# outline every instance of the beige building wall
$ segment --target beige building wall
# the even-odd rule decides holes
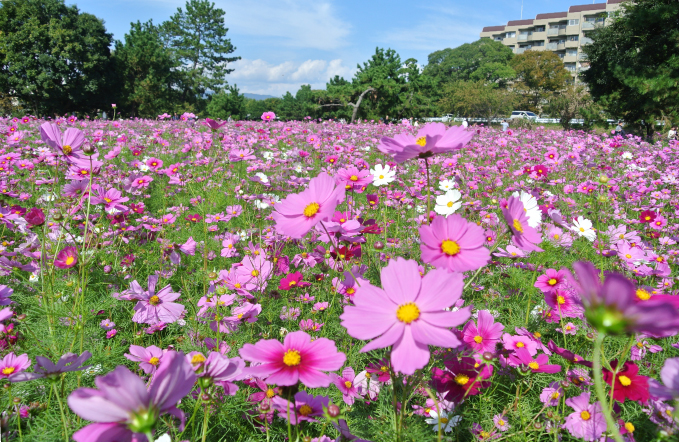
[[[537,51],[548,50],[554,52],[562,58],[565,66],[576,79],[578,74],[590,67],[581,48],[592,41],[587,34],[598,27],[604,26],[610,23],[612,13],[619,11],[622,2],[628,0],[607,0],[607,2],[584,5],[571,6],[568,11],[562,12],[538,14],[534,19],[518,20],[509,21],[506,25],[484,27],[480,35],[481,38],[490,38],[512,48],[515,54],[519,54],[529,50]]]

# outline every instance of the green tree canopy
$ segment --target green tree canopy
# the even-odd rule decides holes
[[[553,94],[564,89],[572,78],[558,55],[550,51],[528,51],[515,56],[510,63],[517,76],[513,87],[523,98],[521,105],[528,110],[539,112],[542,107]]]
[[[77,7],[65,5],[63,0],[5,0],[0,5],[0,89],[21,100],[37,114],[63,113],[78,110],[91,111],[99,108],[110,107],[111,99],[110,87],[113,73],[109,47],[112,41],[112,35],[106,32],[103,21],[90,14],[80,13]]]
[[[489,84],[482,80],[476,81],[460,81],[448,83],[444,86],[443,97],[439,103],[442,111],[444,112],[471,118],[484,118],[490,123],[493,118],[504,117],[512,112],[518,98],[516,94],[507,89],[498,87],[494,84]]]
[[[609,113],[643,129],[648,136],[652,135],[656,119],[666,117],[675,122],[679,121],[679,3],[675,0],[639,0],[623,4],[624,11],[608,26],[596,30],[592,35],[593,43],[584,48],[591,66],[582,76],[589,88],[591,95],[603,105]]]
[[[140,116],[152,118],[161,113],[176,111],[176,105],[179,98],[178,89],[180,85],[180,76],[176,69],[179,64],[175,57],[163,44],[160,33],[159,28],[150,21],[146,23],[131,23],[131,29],[125,36],[124,42],[116,41],[114,55],[120,88],[118,106],[122,112]]]
[[[234,85],[225,88],[217,93],[212,95],[207,105],[206,112],[207,116],[216,120],[227,120],[230,116],[234,119],[243,119],[246,115],[246,110],[245,103],[246,99],[239,91],[238,87]]]
[[[214,92],[220,90],[226,83],[226,75],[234,70],[228,68],[228,64],[241,58],[228,56],[236,49],[226,37],[228,30],[224,25],[224,10],[215,7],[214,3],[207,0],[188,0],[185,6],[185,10],[178,8],[176,13],[166,22],[162,26],[169,46],[175,50],[177,58],[186,76],[182,96],[183,101],[195,102],[202,99],[208,90]]]

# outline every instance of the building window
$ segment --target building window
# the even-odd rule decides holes
[[[507,38],[515,38],[516,36],[516,32],[507,32],[505,36]]]
[[[566,55],[569,56],[577,56],[577,49],[568,49]]]
[[[579,19],[571,19],[568,21],[568,25],[571,26],[575,26],[579,25]]]
[[[572,36],[568,36],[568,41],[575,42],[577,42],[579,40],[579,36],[578,35],[574,35]]]
[[[545,45],[544,41],[537,41],[533,43],[533,46],[543,46]]]
[[[534,28],[534,32],[543,32],[545,31],[545,27],[543,26],[537,26]]]

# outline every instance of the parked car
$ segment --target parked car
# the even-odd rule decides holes
[[[528,119],[535,120],[539,117],[534,113],[529,111],[513,111],[510,117],[512,119]]]

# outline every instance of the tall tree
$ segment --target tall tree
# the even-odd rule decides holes
[[[245,99],[244,95],[240,94],[238,87],[234,85],[235,86],[229,86],[217,93],[212,95],[207,105],[206,112],[207,116],[214,119],[226,120],[230,117],[237,119],[242,119],[246,116]]]
[[[77,7],[65,5],[63,0],[6,0],[0,4],[0,89],[21,100],[37,114],[62,113],[72,111],[89,111],[110,105],[110,91],[108,87],[112,82],[112,67],[109,47],[113,36],[106,32],[103,21],[90,14],[80,13]]]
[[[442,111],[466,117],[477,118],[485,118],[490,125],[491,119],[505,116],[511,112],[517,101],[517,95],[512,91],[506,88],[501,88],[493,83],[487,83],[481,80],[475,82],[469,81],[460,81],[451,83],[447,83],[444,87],[443,96],[439,103]]]
[[[169,44],[176,52],[177,57],[187,76],[182,95],[183,101],[194,102],[203,98],[206,92],[216,92],[226,84],[226,75],[234,70],[228,68],[228,64],[240,59],[240,57],[229,57],[236,49],[226,37],[228,30],[224,24],[224,11],[208,0],[188,0],[185,6],[185,10],[178,8],[176,13],[166,22],[162,26]]]
[[[539,112],[542,107],[555,92],[562,91],[572,79],[570,73],[566,70],[560,56],[550,51],[529,51],[514,57],[510,63],[516,74],[517,81],[513,86],[523,97],[522,105],[528,110]]]
[[[124,42],[116,41],[114,55],[120,88],[118,106],[122,112],[145,117],[154,117],[160,113],[173,111],[178,99],[177,89],[180,84],[180,74],[176,69],[179,65],[172,52],[165,47],[161,39],[159,28],[150,21],[146,23],[131,23],[131,29],[125,36]]]
[[[394,115],[400,101],[399,97],[407,80],[402,71],[402,64],[400,56],[392,49],[376,48],[375,52],[368,61],[359,66],[353,82],[355,86],[356,104],[365,97],[366,92],[369,88],[374,90],[368,92],[369,105],[362,108],[361,112],[373,118],[385,117]],[[360,110],[356,106],[354,110]]]
[[[593,43],[584,48],[591,67],[583,73],[582,78],[587,84],[594,99],[599,101],[612,115],[640,128],[650,137],[653,133],[656,119],[666,117],[675,122],[679,121],[679,3],[675,0],[639,0],[623,4],[624,12],[614,19],[611,25],[596,30],[592,35]]]

